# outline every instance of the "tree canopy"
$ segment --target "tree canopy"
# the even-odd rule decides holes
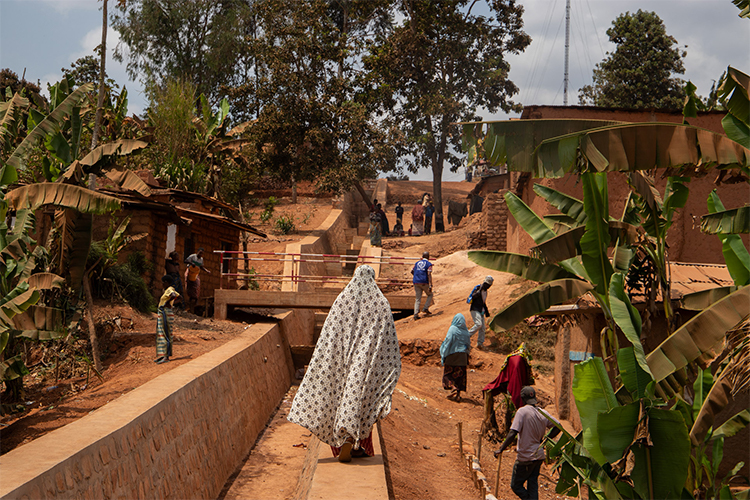
[[[163,84],[167,78],[192,82],[196,86],[199,96],[202,92],[214,101],[219,101],[223,87],[236,83],[236,79],[244,76],[242,46],[245,35],[252,32],[252,17],[249,3],[243,0],[132,0],[119,3],[112,16],[112,26],[120,33],[121,41],[115,52],[115,60],[122,61],[127,57],[127,70],[131,78]]]
[[[519,106],[509,99],[519,90],[508,77],[510,66],[504,55],[523,51],[532,40],[523,30],[523,7],[512,0],[492,0],[484,2],[461,0],[434,2],[427,0],[405,0],[397,5],[404,21],[386,37],[378,37],[371,47],[370,55],[365,60],[365,68],[370,71],[374,87],[388,97],[387,118],[405,132],[410,156],[402,157],[409,171],[415,172],[422,167],[429,167],[433,171],[436,230],[443,230],[441,182],[444,162],[454,171],[461,165],[463,157],[459,152],[460,132],[455,122],[473,119],[476,108],[486,108],[489,112],[518,110]],[[479,13],[480,8],[490,13],[489,17]]]
[[[633,14],[627,12],[617,17],[607,31],[608,39],[616,45],[616,49],[597,65],[593,72],[593,85],[588,85],[579,89],[579,103],[605,107],[681,109],[684,96],[682,90],[684,81],[671,75],[684,73],[683,59],[687,53],[677,48],[678,42],[667,33],[663,22],[656,13],[639,10]]]

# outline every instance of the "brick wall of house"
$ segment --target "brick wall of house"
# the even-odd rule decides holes
[[[486,249],[490,250],[507,251],[507,236],[508,210],[503,196],[507,190],[501,190],[500,192],[489,194],[485,200],[483,206],[483,211],[482,228],[486,236]]]
[[[164,214],[142,210],[133,211],[123,210],[111,216],[96,216],[94,223],[94,240],[103,240],[107,238],[110,224],[114,223],[116,227],[127,216],[131,217],[127,232],[130,236],[146,232],[146,238],[133,242],[121,253],[120,262],[126,262],[128,254],[138,251],[142,252],[147,260],[154,266],[144,277],[150,292],[157,300],[163,290],[161,279],[165,272],[165,261],[167,254],[167,239],[168,227],[174,222]],[[210,273],[201,273],[201,298],[212,297],[214,289],[219,288],[221,276],[220,269],[221,264],[220,255],[212,252],[224,248],[237,251],[239,247],[239,230],[232,226],[195,216],[190,226],[178,225],[175,241],[175,250],[180,256],[181,270],[184,275],[185,266],[182,262],[190,253],[194,253],[199,248],[204,248],[204,264]],[[230,272],[237,273],[237,260],[230,260]],[[225,281],[224,287],[235,286],[233,282]],[[192,246],[187,245],[192,239]]]

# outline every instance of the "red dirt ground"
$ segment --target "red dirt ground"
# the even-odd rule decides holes
[[[507,340],[488,335],[489,351],[472,350],[472,370],[469,374],[469,389],[460,403],[448,400],[441,384],[441,368],[437,359],[411,355],[404,358],[401,377],[393,398],[393,411],[381,424],[395,497],[399,500],[434,498],[458,499],[476,497],[478,493],[458,452],[457,422],[462,422],[465,451],[476,445],[483,412],[481,388],[495,377],[504,359],[504,353],[494,351],[507,348]],[[218,321],[181,313],[176,319],[175,356],[169,364],[155,365],[155,314],[141,315],[124,306],[113,306],[102,303],[95,310],[97,320],[119,315],[133,321],[123,321],[123,328],[113,333],[104,364],[103,381],[91,376],[87,385],[85,377],[55,382],[53,373],[27,380],[25,399],[28,409],[24,414],[4,417],[0,421],[0,442],[4,453],[87,414],[157,376],[205,353],[241,334],[246,325],[240,321]],[[421,340],[440,343],[454,314],[461,312],[468,316],[465,298],[474,283],[482,280],[487,271],[468,262],[464,252],[454,253],[466,248],[467,233],[479,229],[479,217],[463,219],[459,228],[445,233],[418,237],[384,238],[385,254],[419,257],[424,250],[430,251],[434,264],[435,302],[432,316],[415,321],[410,317],[396,322],[399,339],[405,343]],[[285,418],[295,391],[294,385],[245,462],[244,472],[229,482],[220,498],[291,499],[310,435],[304,429],[288,422]],[[271,225],[258,224],[261,207],[253,207],[250,223],[271,234],[269,240],[252,244],[252,250],[282,252],[288,242],[300,239],[324,221],[330,210],[331,200],[301,197],[294,206],[287,197],[283,197],[274,214],[288,214],[299,218],[299,232],[289,235],[275,235]],[[489,300],[492,309],[498,309],[518,292],[519,286],[497,272]],[[537,388],[541,401],[552,402],[554,393],[549,361],[533,362],[537,378]],[[508,487],[515,453],[507,452],[502,464],[499,498],[515,498]],[[494,486],[496,463],[490,452],[497,444],[483,443],[483,472]],[[563,498],[554,494],[554,484],[543,476],[540,480],[540,499]],[[409,195],[407,183],[399,183],[399,196],[418,196],[425,187],[418,184]],[[407,277],[408,267],[383,268],[383,275]],[[252,263],[258,272],[272,272],[276,263]],[[469,183],[445,183],[461,185],[457,196],[471,188]],[[301,220],[307,213],[311,214],[304,224]],[[543,475],[552,476],[551,472],[543,468]],[[393,204],[387,208],[391,215]]]

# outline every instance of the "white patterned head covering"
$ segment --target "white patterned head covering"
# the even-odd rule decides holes
[[[400,351],[394,323],[389,303],[376,284],[374,270],[368,264],[358,267],[352,279],[335,301],[328,314],[307,371],[294,400],[287,420],[307,428],[328,445],[341,447],[350,435],[355,441],[355,445],[368,436],[375,422],[387,416],[391,408],[391,398],[401,371]]]

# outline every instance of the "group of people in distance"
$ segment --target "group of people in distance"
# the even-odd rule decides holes
[[[403,236],[407,235],[414,236],[431,233],[432,223],[433,217],[435,210],[431,196],[426,192],[420,201],[412,210],[411,215],[412,223],[408,231],[404,231],[403,220],[404,209],[399,201],[394,211],[396,215],[396,222],[392,229],[389,228],[388,220],[381,203],[375,198],[370,208],[369,221],[370,225],[369,229],[370,243],[373,246],[381,246],[383,236]]]

